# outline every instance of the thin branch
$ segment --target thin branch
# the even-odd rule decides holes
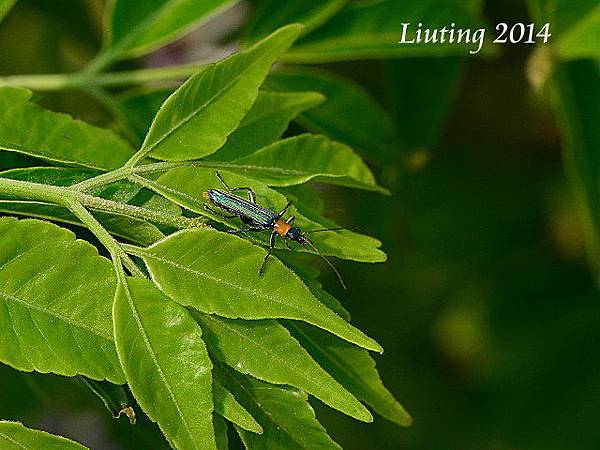
[[[46,202],[70,208],[72,204],[77,203],[92,209],[119,214],[178,229],[192,228],[204,225],[204,221],[199,218],[189,218],[141,207],[113,201],[86,194],[69,187],[59,187],[4,178],[0,178],[0,194],[36,201]]]
[[[88,87],[118,87],[155,82],[179,81],[196,73],[204,67],[204,62],[185,65],[177,65],[164,67],[105,73],[86,72],[66,73],[62,74],[18,75],[0,77],[0,87],[20,87],[38,91],[54,91],[70,89],[80,89]]]
[[[82,204],[78,202],[71,202],[68,206],[75,216],[93,233],[109,252],[114,263],[118,260],[122,262],[132,275],[137,276],[145,277],[144,273],[133,261],[126,252],[122,249],[120,245],[112,236]]]

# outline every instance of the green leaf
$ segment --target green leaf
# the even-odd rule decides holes
[[[98,211],[94,211],[94,215],[99,222],[113,235],[123,238],[138,245],[149,245],[163,238],[164,234],[155,226],[142,220],[122,215]],[[17,215],[21,215],[60,222],[62,223],[82,226],[81,222],[71,211],[66,208],[49,203],[11,200],[0,200],[0,212]]]
[[[328,183],[389,194],[387,190],[378,186],[373,175],[361,158],[345,145],[321,135],[304,134],[276,142],[247,156],[233,160],[231,168],[245,175],[258,179],[271,186],[288,186],[300,184],[313,180]]]
[[[232,370],[218,366],[215,374],[243,403],[259,421],[265,430],[262,435],[257,435],[236,427],[247,449],[291,450],[342,449],[327,434],[325,428],[317,421],[314,411],[307,400],[307,396],[304,392],[290,387],[277,386],[254,379],[237,373]]]
[[[124,379],[114,347],[111,314],[112,303],[116,285],[112,264],[106,259],[99,256],[96,248],[84,241],[76,240],[73,232],[48,223],[36,220],[18,220],[14,218],[1,218],[0,223],[0,361],[22,371],[50,372],[66,376],[83,375],[96,380],[106,380],[119,384],[123,383]]]
[[[312,327],[300,323],[286,322],[286,326],[318,363],[346,388],[358,398],[371,406],[378,413],[401,426],[408,426],[412,424],[412,420],[410,416],[402,406],[384,386],[376,369],[375,362],[366,351]]]
[[[72,119],[69,115],[48,111],[31,102],[31,92],[23,89],[0,87],[0,149],[26,154],[45,160],[68,165],[73,165],[102,170],[111,170],[121,167],[132,156],[133,151],[126,142],[108,130],[97,128],[80,121]]]
[[[550,32],[552,36],[547,44],[539,45],[551,45],[556,55],[562,60],[569,60],[587,58],[600,58],[600,4],[595,0],[529,0],[529,7],[539,27],[545,23],[550,23]]]
[[[16,2],[16,0],[0,0],[0,21],[2,20],[14,5]]]
[[[211,154],[223,145],[231,133],[236,129],[255,101],[260,87],[269,71],[280,55],[288,49],[301,31],[300,25],[291,25],[280,29],[264,40],[249,49],[235,54],[219,63],[208,66],[192,77],[168,98],[159,110],[142,146],[141,154],[149,154],[159,159],[175,161],[195,159]]]
[[[300,23],[305,26],[304,33],[311,31],[324,23],[331,17],[341,10],[350,0],[298,0],[285,2],[283,3],[277,0],[259,0],[256,5],[252,19],[244,31],[244,42],[254,42],[266,36],[279,27],[289,23]]]
[[[151,420],[155,421],[175,448],[186,450],[190,449],[216,449],[212,420],[213,405],[212,394],[212,364],[201,336],[200,328],[186,310],[169,299],[148,280],[137,278],[120,280],[114,307],[115,336],[118,354],[129,385],[138,402]]]
[[[231,422],[244,429],[256,433],[260,434],[264,431],[261,426],[243,406],[239,404],[235,397],[216,380],[213,379],[213,398],[215,411]]]
[[[411,56],[441,56],[455,54],[462,55],[477,48],[476,44],[440,44],[432,43],[398,44],[402,34],[402,23],[410,23],[414,28],[419,22],[432,29],[447,26],[452,22],[456,24],[456,28],[479,28],[483,26],[474,11],[474,0],[461,0],[453,2],[442,0],[424,0],[416,1],[380,0],[374,1],[352,2],[342,11],[321,27],[300,40],[285,57],[286,61],[298,63],[321,63],[345,60],[393,58]]]
[[[100,174],[101,172],[93,170],[82,168],[50,167],[25,167],[7,170],[0,173],[0,178],[4,178],[23,181],[40,184],[66,187],[71,186]]]
[[[255,103],[236,131],[231,134],[224,145],[215,153],[209,156],[209,160],[228,161],[248,155],[278,140],[288,128],[290,122],[302,112],[315,106],[322,102],[324,98],[321,94],[313,92],[285,93],[260,92]]]
[[[0,447],[3,450],[82,450],[89,449],[80,444],[62,437],[53,435],[42,431],[27,428],[20,423],[4,421],[0,421]]]
[[[201,325],[209,351],[213,357],[242,373],[275,384],[282,384],[297,387],[318,398],[328,405],[350,416],[362,421],[371,422],[372,417],[368,410],[352,395],[323,370],[289,333],[281,324],[273,320],[247,321],[226,319],[197,312],[194,316]]]
[[[393,146],[396,139],[390,118],[387,114],[365,89],[350,80],[322,70],[299,68],[286,69],[270,75],[267,81],[268,86],[277,90],[294,91],[304,91],[308,90],[320,92],[326,96],[325,103],[302,114],[296,121],[308,131],[323,134],[376,158],[389,159],[393,152],[398,152]]]
[[[263,277],[258,274],[257,268],[266,254],[265,250],[239,237],[209,229],[198,229],[179,232],[145,249],[140,249],[136,254],[144,259],[152,277],[165,293],[182,305],[191,306],[208,314],[217,314],[223,317],[249,319],[286,318],[305,321],[322,328],[362,347],[381,352],[381,346],[345,321],[319,302],[297,276],[275,258],[270,261]]]
[[[557,70],[555,80],[555,105],[559,116],[567,175],[573,191],[582,222],[584,236],[587,242],[588,257],[598,280],[600,276],[600,155],[599,151],[600,147],[600,91],[589,87],[600,85],[600,63],[596,61],[577,61],[561,64]]]
[[[238,219],[229,220],[208,211],[204,208],[205,203],[199,200],[208,189],[223,188],[215,176],[214,169],[209,169],[197,167],[181,167],[170,171],[159,178],[157,182],[168,189],[158,188],[154,189],[178,204],[195,212],[236,229],[241,227]],[[316,233],[311,237],[315,244],[323,254],[351,260],[374,263],[385,261],[386,255],[379,249],[381,242],[371,237],[346,230]],[[231,187],[251,187],[257,195],[257,203],[278,212],[286,205],[287,199],[281,194],[257,180],[246,178],[230,172],[221,171],[222,175]],[[289,216],[294,215],[296,219],[295,224],[306,230],[322,229],[331,227],[331,223],[315,215],[308,217],[307,211],[300,211],[292,206],[289,210]],[[214,163],[214,167],[226,167],[231,171],[231,165]],[[249,236],[257,239],[262,236],[259,232]],[[305,247],[295,246],[295,250],[306,251]],[[278,248],[284,248],[283,243],[278,243]],[[266,236],[260,242],[266,242]]]
[[[166,44],[180,37],[201,23],[235,4],[238,0],[149,0],[142,2],[134,0],[117,0],[112,10],[110,31],[107,43],[107,51],[117,54],[122,57],[130,57],[142,55]]]

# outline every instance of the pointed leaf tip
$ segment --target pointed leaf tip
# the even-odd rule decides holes
[[[172,161],[180,161],[197,159],[213,153],[225,144],[228,136],[236,130],[256,100],[260,88],[274,63],[288,50],[300,33],[302,27],[291,25],[278,30],[252,47],[238,52],[219,62],[203,68],[190,78],[164,102],[157,114],[136,157],[138,160],[149,153],[155,158]]]

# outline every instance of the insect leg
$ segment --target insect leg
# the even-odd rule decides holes
[[[247,191],[248,193],[249,202],[256,203],[256,196],[254,192],[251,188],[245,187],[241,187],[239,188],[235,188],[231,189],[231,192],[242,191]]]
[[[295,216],[292,216],[286,220],[287,225],[288,224],[292,224],[294,222],[295,218]]]
[[[215,172],[215,173],[217,177],[226,189],[227,191],[232,192],[247,191],[249,200],[253,203],[256,203],[256,196],[254,192],[251,188],[245,187],[236,188],[232,188],[226,183],[222,177],[219,172]]]
[[[265,270],[267,261],[271,254],[275,246],[275,242],[277,234],[276,232],[272,232],[271,236],[270,237],[269,249],[259,269],[259,276],[263,275]]]
[[[216,176],[226,189],[227,191],[231,191],[231,189],[228,185],[224,180],[218,171],[216,171],[215,174]]]
[[[279,213],[278,218],[281,218],[287,211],[292,204],[292,203],[293,202],[289,201],[282,211]]]
[[[238,217],[237,215],[227,215],[208,206],[209,205],[204,205],[204,208],[214,214],[222,217],[228,219],[232,219]]]

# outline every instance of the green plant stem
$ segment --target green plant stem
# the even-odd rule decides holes
[[[123,250],[119,244],[110,234],[81,203],[75,201],[69,204],[69,208],[75,215],[100,241],[109,252],[114,262],[119,261],[126,266],[132,275],[144,277],[144,273],[131,259],[127,253]]]
[[[0,77],[0,87],[20,87],[38,91],[52,91],[70,89],[80,89],[88,87],[114,87],[125,86],[150,82],[175,81],[185,78],[195,73],[203,67],[201,64],[189,64],[127,71],[106,73],[83,72],[60,74],[19,75]]]
[[[142,256],[146,256],[146,253],[144,252],[144,248],[135,245],[127,244],[122,244],[122,247],[125,252],[131,255],[140,257]]]
[[[226,169],[228,168],[237,169],[245,167],[234,163],[214,161],[189,161],[185,162],[163,162],[151,163],[133,167],[126,166],[108,173],[105,173],[81,182],[71,187],[79,191],[83,191],[104,186],[120,180],[127,179],[134,175],[141,175],[145,174],[165,172],[169,170],[181,167],[197,167],[221,169],[222,168]]]
[[[189,218],[170,214],[145,208],[109,200],[80,193],[78,193],[78,199],[87,207],[98,210],[133,217],[154,223],[178,229],[182,229],[196,227],[204,223],[198,218]]]
[[[128,177],[128,180],[133,183],[151,190],[159,194],[162,192],[167,192],[173,194],[177,196],[186,198],[190,203],[194,203],[200,208],[202,208],[203,203],[196,198],[183,192],[177,190],[140,176],[141,175],[133,174]]]
[[[124,167],[111,172],[99,175],[74,185],[72,188],[79,191],[83,191],[107,185],[120,180],[125,179],[135,174],[152,173],[163,172],[175,168],[192,164],[188,162],[178,163],[159,162],[136,167]]]
[[[202,220],[197,218],[188,218],[169,214],[140,207],[104,199],[87,194],[71,188],[53,186],[3,178],[0,178],[0,194],[36,201],[48,202],[70,208],[73,203],[79,203],[84,206],[95,210],[104,211],[141,219],[150,222],[178,229],[196,227],[203,224]]]

